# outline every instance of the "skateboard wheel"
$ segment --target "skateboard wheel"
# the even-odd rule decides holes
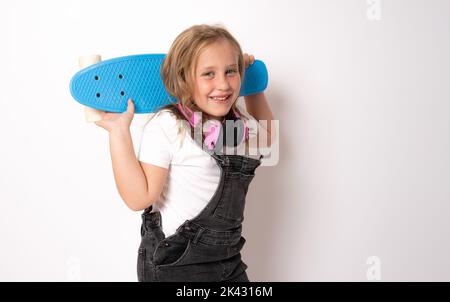
[[[104,111],[99,110],[86,106],[85,107],[84,111],[85,113],[85,118],[86,122],[94,122],[102,119],[102,117],[104,113]],[[94,64],[95,64],[101,61],[101,56],[99,55],[88,55],[84,56],[80,56],[79,59],[79,68],[82,69]],[[95,76],[95,80],[99,80],[99,76]]]

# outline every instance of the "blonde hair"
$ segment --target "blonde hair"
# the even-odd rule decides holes
[[[218,41],[224,40],[229,42],[236,50],[238,57],[238,71],[240,75],[242,84],[244,77],[245,66],[243,54],[240,44],[223,25],[210,25],[202,24],[191,26],[179,34],[174,41],[162,64],[161,71],[161,77],[167,92],[185,107],[189,108],[193,112],[203,111],[195,104],[193,97],[193,93],[195,70],[199,56],[206,47]],[[176,117],[178,121],[187,119],[179,112],[175,102],[160,108],[159,112],[167,109]],[[233,110],[239,113],[242,117],[246,116],[239,111],[236,105],[236,99],[230,110]],[[207,113],[203,112],[203,117],[209,117]]]

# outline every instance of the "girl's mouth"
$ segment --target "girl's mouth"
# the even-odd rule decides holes
[[[230,99],[232,95],[232,94],[227,95],[229,96],[223,97],[208,97],[209,100],[215,103],[219,104],[223,104],[228,103],[228,102]]]

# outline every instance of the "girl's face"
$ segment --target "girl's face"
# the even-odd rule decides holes
[[[239,96],[241,84],[241,79],[238,66],[238,53],[231,43],[225,40],[220,40],[208,46],[200,53],[195,70],[194,79],[194,94],[193,96],[195,104],[204,112],[220,120],[224,116],[228,113],[233,104]]]

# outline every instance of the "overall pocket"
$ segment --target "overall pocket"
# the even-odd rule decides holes
[[[191,249],[192,249],[192,245],[191,240],[183,239],[185,240],[171,240],[169,241],[163,240],[159,243],[154,252],[153,257],[153,262],[156,267],[160,267],[175,266],[180,265],[187,264],[187,259]]]

